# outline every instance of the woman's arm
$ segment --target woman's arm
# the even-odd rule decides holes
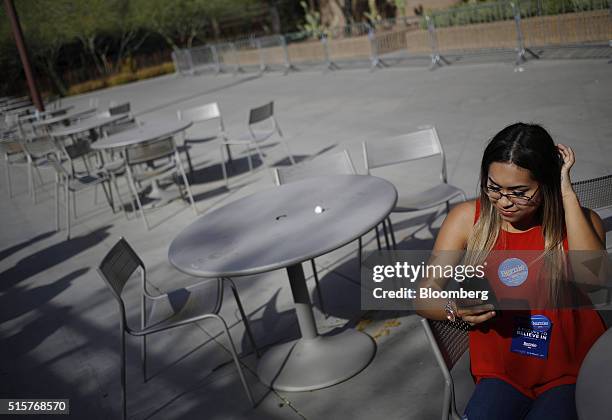
[[[572,149],[559,143],[557,146],[564,162],[561,171],[561,187],[562,197],[565,215],[565,221],[567,232],[567,237],[569,250],[574,250],[597,251],[605,250],[605,234],[601,218],[594,212],[581,207],[578,199],[572,187],[569,172],[575,161],[575,156]]]
[[[432,254],[440,256],[434,263],[444,265],[456,265],[459,261],[440,260],[440,258],[450,258],[460,254],[456,252],[438,253],[436,251],[462,251],[466,249],[467,241],[473,225],[475,210],[475,201],[469,201],[457,205],[448,214],[441,227],[435,242]],[[417,303],[417,313],[426,318],[438,320],[446,320],[446,314],[444,309],[449,300],[442,299],[420,299]],[[467,308],[457,308],[457,315],[465,321],[474,324],[486,321],[494,316],[493,305],[480,305]],[[441,290],[446,284],[439,284],[440,279],[425,279],[420,286]]]

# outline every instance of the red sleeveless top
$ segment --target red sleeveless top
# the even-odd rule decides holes
[[[556,386],[575,383],[580,366],[589,349],[606,328],[599,314],[592,309],[535,309],[519,311],[521,316],[544,315],[552,322],[547,358],[540,358],[511,351],[513,333],[516,326],[517,311],[504,310],[495,318],[470,331],[469,337],[470,341],[471,372],[477,383],[483,378],[497,378],[505,381],[533,400],[547,390]],[[493,250],[544,250],[544,240],[541,226],[537,226],[524,232],[513,233],[502,230]],[[487,277],[492,280],[492,287],[498,298],[503,290],[529,288],[522,291],[537,287],[537,277],[530,274],[520,287],[506,287],[499,279],[497,272],[487,273]],[[474,224],[479,219],[480,206],[477,200]],[[564,249],[568,249],[567,238],[564,238]]]

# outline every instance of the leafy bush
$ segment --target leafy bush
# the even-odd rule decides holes
[[[118,73],[118,74],[111,76],[110,76],[106,79],[106,83],[108,87],[116,86],[119,85],[131,82],[137,80],[137,78],[136,74],[132,73]]]
[[[175,72],[174,62],[167,62],[169,63],[164,63],[160,65],[144,68],[136,71],[136,76],[138,80],[140,80],[158,76]]]
[[[106,81],[98,79],[99,80],[92,80],[80,83],[70,86],[67,92],[68,96],[81,94],[84,93],[100,89],[106,87]]]
[[[91,80],[73,85],[68,90],[68,96],[80,94],[96,90],[119,85],[162,75],[175,72],[175,68],[173,62],[169,62],[155,66],[143,68],[134,73],[130,72],[124,72],[113,75],[105,79],[101,79]]]

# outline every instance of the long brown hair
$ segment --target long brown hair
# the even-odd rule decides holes
[[[503,129],[491,139],[484,151],[480,172],[480,215],[467,242],[467,257],[470,264],[481,264],[493,248],[499,237],[503,221],[487,196],[487,186],[489,167],[493,162],[511,163],[530,171],[532,178],[539,183],[539,193],[543,199],[539,209],[544,239],[545,268],[551,281],[550,296],[554,302],[558,302],[560,282],[565,278],[565,263],[563,257],[563,240],[565,232],[565,219],[561,193],[560,177],[562,162],[552,137],[544,128],[536,124],[515,123]]]

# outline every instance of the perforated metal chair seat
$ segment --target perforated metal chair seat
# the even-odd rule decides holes
[[[207,142],[212,141],[218,138],[226,138],[226,133],[224,132],[220,132],[218,133],[206,133],[202,136],[192,137],[185,136],[184,141],[185,144],[190,143],[203,143]]]
[[[9,164],[18,164],[18,165],[22,164],[26,164],[28,163],[27,158],[24,153],[20,152],[16,152],[16,153],[7,154],[6,158],[7,158]]]
[[[153,300],[149,300],[150,306],[146,324],[148,328],[162,328],[170,326],[180,322],[186,322],[197,319],[203,313],[211,313],[215,312],[215,301],[209,297],[218,294],[218,283],[213,280],[188,287],[175,290],[167,294],[157,297]]]
[[[124,159],[120,158],[118,158],[106,163],[105,163],[101,169],[105,170],[103,171],[111,172],[115,173],[120,172],[125,168],[125,163]]]
[[[409,212],[426,209],[443,204],[457,196],[461,196],[464,194],[462,190],[450,184],[439,184],[439,185],[416,194],[412,194],[407,196],[400,196],[396,206],[393,211],[396,212]]]
[[[100,184],[108,180],[108,178],[105,173],[101,172],[95,174],[90,174],[73,178],[69,180],[68,185],[69,190],[74,191],[79,191],[90,187],[97,184]]]
[[[276,133],[276,130],[263,131],[257,130],[253,130],[252,134],[247,132],[238,137],[236,141],[246,142],[253,141],[257,142],[261,142],[266,140]]]

